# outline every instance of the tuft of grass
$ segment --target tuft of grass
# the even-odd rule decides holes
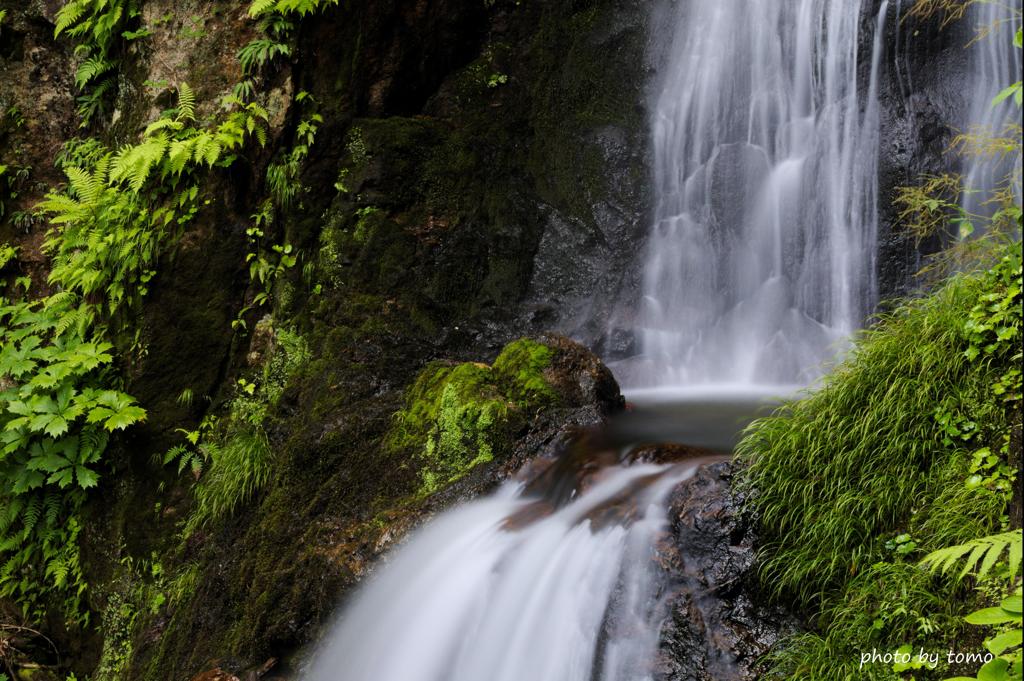
[[[967,330],[972,309],[1000,286],[989,272],[955,274],[930,295],[904,304],[861,335],[849,357],[813,391],[750,426],[736,453],[746,469],[741,483],[751,494],[751,505],[762,527],[761,580],[771,595],[806,612],[813,631],[785,641],[768,659],[773,678],[829,679],[903,679],[887,665],[859,668],[858,650],[892,651],[905,643],[937,650],[952,645],[963,632],[962,609],[976,596],[960,581],[927,574],[917,564],[923,553],[997,531],[1006,511],[1007,496],[995,489],[965,484],[973,465],[967,442],[994,446],[1009,432],[1013,409],[993,397],[992,389],[1010,365],[1006,353],[975,362],[968,350],[973,344]],[[916,671],[916,678],[931,678],[940,671]],[[953,422],[963,431],[944,429],[943,424]]]
[[[246,502],[269,481],[272,467],[272,454],[266,434],[261,427],[236,431],[221,445],[208,444],[211,461],[207,474],[195,485],[194,492],[196,504],[184,527],[184,535],[188,536],[214,520],[229,515]]]
[[[997,372],[982,364],[971,364],[963,354],[968,344],[963,328],[979,287],[977,277],[957,276],[931,296],[908,303],[863,334],[847,361],[838,367],[812,395],[782,407],[774,416],[753,423],[737,451],[747,465],[746,483],[760,492],[755,501],[768,542],[763,575],[778,595],[788,594],[804,605],[818,604],[824,595],[879,558],[882,539],[938,495],[946,476],[936,475],[944,466],[959,465],[957,455],[944,445],[934,417],[937,409],[957,411],[974,406],[982,388],[995,379]]]

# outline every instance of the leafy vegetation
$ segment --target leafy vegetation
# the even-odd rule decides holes
[[[49,193],[36,209],[53,225],[42,247],[52,260],[48,281],[56,293],[33,301],[25,296],[29,281],[20,279],[0,302],[0,438],[3,447],[0,462],[0,595],[21,602],[26,616],[41,617],[48,589],[62,594],[67,617],[84,624],[89,620],[81,600],[85,587],[77,545],[79,525],[76,515],[87,490],[97,485],[109,434],[145,419],[145,412],[120,388],[121,379],[115,365],[115,349],[156,272],[158,262],[200,208],[199,175],[209,167],[229,165],[250,135],[263,142],[265,113],[255,104],[240,105],[211,129],[195,127],[195,98],[189,86],[180,85],[178,107],[147,127],[140,141],[111,152],[95,141],[70,144],[61,161],[69,187]],[[75,14],[85,6],[81,2],[66,14],[60,27],[75,26],[104,37],[114,19]]]
[[[997,627],[995,634],[984,641],[984,645],[992,658],[982,666],[975,677],[956,677],[949,681],[992,681],[1020,679],[1022,675],[1022,619],[1021,586],[1017,578],[1020,571],[1024,536],[1019,528],[1013,531],[990,536],[933,552],[922,560],[922,565],[930,565],[933,571],[946,572],[963,560],[963,568],[959,574],[960,579],[970,572],[981,583],[995,573],[997,567],[1002,569],[997,578],[1008,579],[1013,593],[1008,598],[1002,598],[997,606],[984,608],[967,615],[964,619],[968,624]],[[1006,562],[1000,561],[1005,550]]]
[[[78,99],[78,111],[82,119],[82,126],[87,128],[96,117],[105,115],[108,103],[117,86],[116,71],[119,61],[118,48],[123,35],[140,13],[141,0],[71,0],[61,8],[57,15],[54,36],[66,35],[77,41],[76,52],[80,62],[75,75],[76,86],[83,92]]]
[[[225,416],[221,421],[207,417],[197,430],[184,433],[187,443],[174,448],[165,455],[165,464],[177,460],[179,471],[190,469],[199,480],[194,489],[196,503],[183,528],[186,536],[216,520],[228,516],[269,482],[273,456],[263,427],[268,411],[278,403],[289,380],[302,372],[311,357],[305,339],[292,331],[274,328],[268,322],[257,329],[271,343],[259,374],[249,380],[242,378],[237,383],[235,397],[228,403]]]
[[[753,424],[739,451],[749,467],[745,484],[757,492],[754,502],[768,541],[764,551],[763,580],[777,598],[790,597],[809,615],[813,630],[794,637],[770,655],[771,672],[778,677],[828,679],[942,678],[943,672],[977,671],[977,679],[989,681],[1020,679],[1020,630],[1006,623],[1019,620],[1021,530],[1010,528],[1009,509],[1019,482],[1021,420],[1021,280],[1019,164],[1011,164],[1009,173],[983,200],[980,214],[966,211],[964,197],[976,191],[955,174],[925,177],[921,184],[900,189],[895,200],[906,229],[919,238],[938,236],[949,246],[925,269],[953,275],[927,297],[904,304],[861,337],[851,355],[814,393]],[[1010,121],[1002,131],[974,130],[953,140],[955,152],[996,162],[1020,154],[1020,126]],[[917,0],[909,14],[920,19],[942,16],[943,25],[964,16],[973,0]],[[979,638],[967,625],[1000,624],[980,654],[970,646]],[[880,664],[862,653],[885,647],[896,661]],[[965,616],[970,604],[999,603]],[[948,656],[923,657],[910,651],[949,652]],[[1003,91],[992,106],[1012,95],[1019,84]]]
[[[254,18],[259,18],[271,14],[286,15],[295,14],[301,17],[318,12],[329,6],[337,5],[340,0],[254,0],[249,7],[249,15]]]

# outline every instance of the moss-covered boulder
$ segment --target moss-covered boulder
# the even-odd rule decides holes
[[[581,347],[563,338],[549,336],[539,339],[523,338],[508,344],[491,366],[475,362],[459,363],[436,361],[425,367],[407,392],[404,408],[397,414],[386,441],[392,451],[408,451],[422,464],[420,495],[428,495],[461,478],[477,465],[506,458],[512,450],[516,436],[529,426],[533,418],[547,410],[563,406],[575,408],[588,404],[606,412],[614,409],[618,391],[610,374]],[[603,384],[602,391],[582,394],[575,364],[589,360],[593,374],[589,379]]]
[[[405,408],[397,414],[389,442],[393,447],[417,450],[423,464],[421,494],[428,494],[459,478],[476,465],[494,460],[495,454],[501,455],[505,452],[511,433],[523,417],[514,404],[497,388],[491,367],[476,363],[450,364],[436,361],[423,370],[409,391]]]

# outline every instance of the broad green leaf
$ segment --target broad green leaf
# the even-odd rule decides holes
[[[1000,607],[992,607],[976,611],[968,615],[964,618],[968,623],[976,625],[991,625],[1014,621],[1017,618],[1012,614],[1004,610]]]
[[[24,401],[14,400],[7,403],[7,410],[12,413],[24,416],[28,416],[32,414],[32,410]]]
[[[1002,658],[995,658],[983,666],[978,672],[977,681],[1008,681],[1007,671],[1010,664]]]
[[[1014,595],[1006,598],[1000,604],[1001,608],[1007,611],[1018,615],[1022,614],[1022,595]]]
[[[48,473],[54,473],[73,464],[65,457],[52,452],[48,452],[42,455],[30,458],[26,465],[30,470],[36,470]]]
[[[1022,85],[1021,80],[1000,91],[991,102],[991,106],[993,107],[997,106],[1009,97],[1013,96],[1015,102],[1019,104],[1019,100],[1021,95]]]
[[[11,489],[14,494],[23,494],[28,491],[42,486],[45,480],[44,475],[40,472],[23,468],[16,477]]]
[[[68,433],[69,425],[67,420],[61,416],[57,415],[48,418],[51,418],[43,431],[49,436],[55,438]]]
[[[128,406],[111,415],[104,423],[104,427],[110,431],[125,428],[139,421],[144,420],[146,413],[144,409],[134,406]]]
[[[77,477],[78,483],[81,488],[86,489],[96,486],[99,475],[84,466],[75,466],[75,473]]]
[[[73,467],[67,467],[51,474],[47,479],[47,484],[56,484],[63,489],[69,486],[73,481]]]
[[[985,643],[986,648],[994,655],[999,655],[1008,649],[1020,646],[1022,642],[1022,629],[1016,629],[1001,633],[987,640]]]

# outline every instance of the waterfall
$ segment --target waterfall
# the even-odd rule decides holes
[[[1021,79],[1021,50],[1013,47],[1013,36],[1021,25],[1020,10],[1011,4],[992,2],[977,4],[971,7],[969,17],[978,36],[969,49],[973,85],[968,115],[967,131],[986,136],[1005,136],[1019,139],[1020,129],[1005,126],[1019,125],[1020,111],[1011,98],[996,106],[992,105],[993,100],[1003,88]],[[1012,177],[1010,188],[1019,202],[1021,194],[1021,157],[1019,153],[1007,156],[968,155],[963,172],[965,186],[971,190],[964,196],[963,207],[972,215],[990,216],[993,209],[985,203],[995,189]]]
[[[313,681],[646,681],[652,678],[660,624],[663,617],[656,543],[666,528],[666,497],[673,487],[692,474],[699,462],[672,466],[640,465],[606,468],[599,480],[565,505],[545,516],[543,501],[523,491],[522,485],[511,482],[491,497],[468,504],[438,517],[400,550],[373,577],[341,615],[304,679]]]
[[[878,109],[876,85],[887,1],[870,26],[875,32],[868,74],[858,72],[863,1],[855,0],[690,0],[677,3],[672,42],[655,100],[652,119],[654,214],[643,271],[642,298],[634,320],[643,355],[616,372],[631,387],[720,383],[794,384],[812,380],[848,335],[859,327],[874,303],[877,206]]]
[[[643,265],[642,298],[633,319],[642,354],[615,367],[618,378],[635,389],[694,385],[702,400],[723,395],[722,383],[752,400],[746,412],[781,386],[813,381],[875,304],[879,131],[877,85],[889,0],[874,5],[866,0],[677,0],[669,29],[672,35],[656,90],[652,118],[654,215]],[[660,631],[666,615],[667,579],[659,563],[659,542],[666,534],[670,491],[704,462],[669,465],[608,466],[556,503],[520,481],[509,482],[491,496],[441,514],[390,555],[342,609],[304,673],[303,681],[650,681],[655,680]],[[737,416],[720,403],[684,405],[689,421],[653,397],[647,412],[617,426],[629,442],[677,439],[728,450],[737,429],[703,443],[717,418],[735,428]],[[1005,80],[1006,57],[979,53],[972,59],[994,73],[985,86]],[[974,96],[987,104],[995,92]]]

